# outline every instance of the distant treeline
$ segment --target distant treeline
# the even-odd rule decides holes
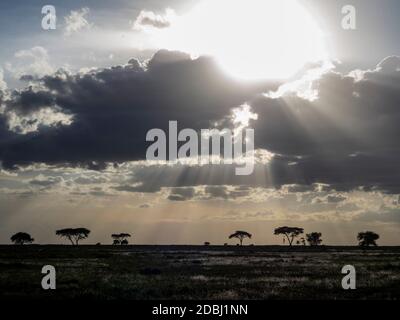
[[[291,247],[293,244],[305,246],[307,242],[310,246],[319,246],[322,242],[322,232],[315,232],[307,233],[303,238],[304,229],[299,227],[292,227],[285,226],[274,229],[274,235],[283,236],[283,244],[287,243]],[[88,238],[91,231],[85,228],[66,228],[55,231],[55,234],[60,237],[66,239],[71,242],[71,244],[75,246],[79,245],[79,241]],[[376,242],[380,236],[374,232],[370,231],[366,231],[364,232],[359,232],[357,238],[359,245],[364,247],[373,246],[377,246]],[[25,232],[19,232],[11,236],[10,240],[15,244],[21,245],[26,244],[30,244],[34,242],[34,240],[30,234]],[[113,245],[129,245],[128,238],[131,238],[131,234],[127,233],[116,233],[111,235]],[[239,240],[238,246],[242,246],[243,242],[246,238],[251,239],[253,235],[245,231],[237,231],[228,236],[229,239],[235,238]],[[211,242],[205,242],[204,245],[209,246]],[[224,245],[228,245],[226,242]]]

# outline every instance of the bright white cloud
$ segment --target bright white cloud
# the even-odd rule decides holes
[[[39,77],[54,72],[54,68],[50,65],[48,51],[44,48],[40,46],[36,46],[29,49],[20,50],[15,53],[14,56],[16,60],[11,63],[6,63],[6,70],[13,74],[15,78],[19,78],[24,75],[30,75]]]
[[[89,8],[86,7],[76,11],[71,11],[69,15],[64,18],[65,22],[65,26],[64,33],[67,37],[75,33],[85,29],[90,29],[92,26],[92,24],[88,22],[87,17],[90,11]]]
[[[161,29],[170,27],[172,22],[176,16],[174,10],[167,8],[164,14],[157,14],[151,11],[142,10],[136,19],[133,24],[133,30],[141,30],[147,28],[152,28]]]
[[[304,71],[298,78],[291,81],[287,82],[280,86],[276,91],[272,91],[265,94],[265,96],[271,98],[275,99],[290,95],[294,95],[300,98],[305,99],[312,102],[318,99],[318,89],[314,85],[315,81],[321,78],[321,76],[333,70],[335,65],[329,61],[325,61],[320,64],[316,64],[309,68]]]
[[[7,89],[7,85],[5,81],[4,80],[4,73],[2,68],[0,68],[0,91],[5,91]]]
[[[50,127],[70,125],[72,123],[73,117],[72,115],[68,115],[57,110],[53,108],[47,107],[49,108],[43,108],[34,113],[30,113],[26,115],[18,115],[13,112],[7,112],[8,123],[9,129],[14,132],[21,134],[25,134],[38,131],[41,126]]]

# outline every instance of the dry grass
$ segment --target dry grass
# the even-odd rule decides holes
[[[103,246],[68,247],[64,246],[28,246],[24,247],[0,246],[0,276],[1,298],[17,299],[30,297],[59,299],[80,298],[103,299],[306,299],[400,299],[400,248],[380,248],[363,252],[357,248],[322,248],[318,250],[280,247],[224,248],[185,247],[135,246],[122,248]],[[44,264],[55,265],[57,272],[57,291],[42,291],[40,284],[42,276],[41,269]],[[346,291],[341,288],[341,268],[347,264],[355,265],[357,272],[357,290]]]

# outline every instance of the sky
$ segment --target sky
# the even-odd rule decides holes
[[[303,227],[306,233],[320,231],[325,244],[356,244],[357,232],[368,230],[380,233],[380,245],[398,245],[400,226],[400,144],[398,140],[400,132],[400,43],[398,39],[400,3],[396,0],[330,1],[304,0],[178,0],[54,1],[50,2],[13,0],[0,2],[0,225],[0,243],[9,243],[10,236],[19,231],[29,232],[37,243],[65,243],[55,236],[55,230],[70,227],[88,227],[92,232],[86,243],[111,243],[111,233],[132,233],[131,242],[141,244],[201,244],[206,241],[214,244],[235,243],[227,237],[236,230],[245,230],[253,234],[250,244],[282,244],[282,238],[273,235],[274,228],[285,225]],[[177,121],[179,129],[254,129],[255,165],[252,175],[237,176],[234,164],[213,164],[154,162],[148,160],[146,134],[155,127],[168,132],[169,121]],[[55,6],[56,28],[44,30],[42,8],[45,4]],[[341,9],[350,4],[355,11],[354,29],[344,28],[343,20],[348,15]]]

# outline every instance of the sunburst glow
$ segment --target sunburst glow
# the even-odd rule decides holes
[[[155,43],[158,47],[188,52],[194,55],[210,55],[215,57],[224,70],[237,77],[245,79],[288,78],[294,74],[308,62],[313,62],[327,59],[323,35],[315,20],[311,16],[296,0],[205,0],[182,16],[174,16],[169,28],[151,31]]]

